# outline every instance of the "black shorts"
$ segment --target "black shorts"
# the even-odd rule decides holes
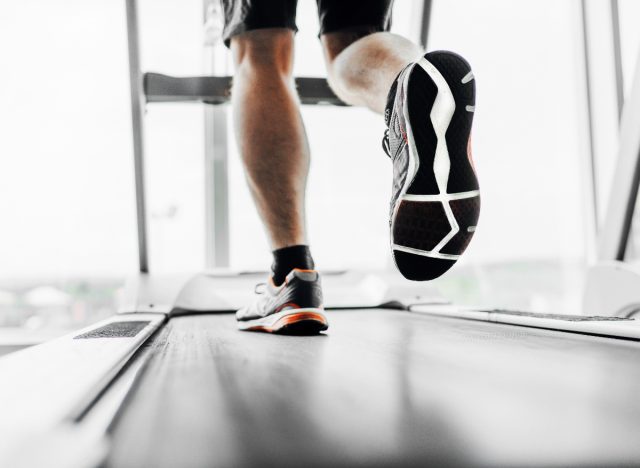
[[[320,24],[320,30],[319,35],[340,31],[359,31],[370,33],[389,30],[391,23],[391,13],[393,0],[316,0]],[[223,32],[224,43],[229,47],[230,39],[234,36],[252,30],[270,28],[284,28],[297,31],[296,16],[297,0],[221,0],[225,17],[225,24]]]

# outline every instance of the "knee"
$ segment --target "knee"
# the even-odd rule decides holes
[[[236,75],[245,76],[265,75],[273,77],[291,78],[293,66],[293,31],[286,29],[262,29],[241,34],[232,38],[231,43],[231,49],[236,70]]]
[[[336,32],[334,33],[324,34],[321,39],[326,63],[328,81],[336,93],[342,93],[356,90],[366,85],[362,82],[365,76],[361,67],[363,63],[360,56],[362,51],[359,46],[362,42],[367,42],[367,38],[372,35],[366,32],[359,33],[357,32]],[[354,45],[357,41],[358,45]]]

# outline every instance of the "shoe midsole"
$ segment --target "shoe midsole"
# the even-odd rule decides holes
[[[319,308],[300,308],[298,309],[289,309],[262,317],[250,320],[238,321],[238,326],[242,329],[257,327],[273,328],[279,321],[287,321],[284,319],[291,318],[296,319],[293,321],[312,320],[328,324],[326,317],[323,313],[323,309]]]

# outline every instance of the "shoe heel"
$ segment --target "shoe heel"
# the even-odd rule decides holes
[[[431,280],[444,274],[457,260],[467,247],[474,233],[479,215],[480,201],[478,196],[470,198],[445,202],[415,202],[403,200],[397,212],[393,228],[393,256],[399,270],[407,279],[419,281]],[[445,203],[449,207],[454,219],[450,221],[445,210]],[[455,227],[453,230],[451,221]]]

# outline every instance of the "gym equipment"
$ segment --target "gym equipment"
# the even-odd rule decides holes
[[[226,103],[229,77],[176,78],[139,71],[136,0],[126,0],[129,34],[140,263],[140,274],[128,283],[121,313],[61,338],[0,358],[0,467],[256,466],[637,466],[640,462],[640,406],[637,399],[640,322],[634,317],[640,306],[640,271],[625,258],[640,175],[640,55],[630,98],[622,113],[620,153],[606,223],[600,234],[599,261],[589,272],[585,298],[586,315],[532,314],[524,311],[459,308],[425,287],[418,289],[396,277],[353,271],[324,273],[330,334],[312,337],[276,336],[238,332],[232,314],[263,274],[217,270],[186,276],[155,277],[149,270],[144,189],[143,114],[147,102],[187,100],[219,104]],[[216,140],[216,153],[207,148],[209,179],[208,266],[224,266],[227,261],[225,145]],[[303,102],[339,104],[323,80],[312,78],[297,80]],[[208,141],[224,133],[224,106],[211,105]],[[430,2],[425,2],[421,38],[425,41]]]

